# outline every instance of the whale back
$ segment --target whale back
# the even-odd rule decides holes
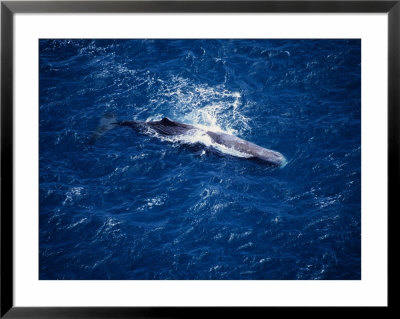
[[[206,131],[201,128],[191,125],[173,121],[165,117],[159,121],[152,121],[148,122],[138,121],[117,121],[113,114],[106,114],[100,121],[97,130],[93,133],[89,143],[92,144],[101,136],[106,132],[117,126],[126,126],[131,128],[140,133],[149,134],[149,128],[159,134],[172,136],[177,135],[183,135],[192,130],[196,130],[206,134],[210,137],[213,142],[247,155],[253,158],[258,159],[273,165],[282,166],[286,165],[286,159],[281,153],[271,150],[262,147],[232,135],[221,132]]]
[[[146,124],[158,133],[162,135],[181,135],[186,133],[186,132],[195,128],[194,126],[177,122],[172,121],[165,117],[162,120],[158,121],[147,122]]]
[[[278,166],[282,165],[286,162],[285,158],[281,153],[268,149],[262,147],[232,135],[220,132],[215,132],[207,131],[207,133],[212,139],[216,143],[227,147],[248,155],[255,158],[269,163]]]

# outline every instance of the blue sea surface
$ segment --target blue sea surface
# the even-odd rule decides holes
[[[140,280],[144,279],[233,280],[268,280],[361,279],[361,41],[357,39],[265,39],[134,40],[44,39],[39,41],[39,72],[40,96],[39,119],[39,279],[87,279]],[[222,131],[283,154],[288,161],[284,167],[273,167],[219,150],[201,140],[169,140],[139,133],[127,127],[116,127],[105,133],[93,144],[88,143],[103,114],[112,113],[121,121],[153,121],[167,117],[172,120]]]

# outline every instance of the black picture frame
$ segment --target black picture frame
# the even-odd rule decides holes
[[[260,1],[1,1],[1,282],[1,317],[10,318],[153,318],[165,317],[170,318],[204,315],[225,315],[229,309],[222,307],[213,308],[205,307],[198,308],[186,307],[115,307],[15,307],[13,300],[13,154],[13,22],[15,13],[97,13],[144,12],[179,13],[243,12],[252,13],[258,12],[281,13],[311,12],[316,13],[388,13],[388,187],[388,246],[390,252],[390,237],[393,233],[394,223],[390,224],[391,218],[397,211],[399,182],[400,104],[400,1],[315,1],[311,0],[303,1],[262,0]],[[256,310],[266,314],[277,307],[234,308],[234,314],[249,316],[249,311]],[[312,307],[288,307],[283,310],[300,315]],[[379,307],[380,311],[389,311],[392,307],[393,295],[388,289],[388,307]],[[360,308],[346,308],[346,312],[350,313]],[[328,310],[334,315],[339,308],[338,307]],[[388,252],[388,266],[392,260]],[[388,269],[389,279],[391,274]],[[390,279],[387,286],[390,287]]]

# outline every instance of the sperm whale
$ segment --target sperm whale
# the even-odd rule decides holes
[[[113,114],[106,114],[101,120],[98,128],[91,138],[92,143],[107,131],[117,126],[125,126],[133,129],[139,133],[146,134],[156,133],[162,136],[181,136],[199,134],[209,137],[215,146],[221,146],[230,150],[233,150],[244,157],[257,159],[274,166],[283,166],[286,162],[285,157],[280,153],[260,146],[232,135],[222,132],[216,132],[193,125],[173,121],[165,117],[161,120],[157,121],[118,121]]]

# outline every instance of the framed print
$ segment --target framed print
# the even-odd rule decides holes
[[[398,183],[399,57],[399,27],[400,3],[393,1],[1,1],[1,317],[187,317],[198,311],[223,314],[230,306],[239,311],[280,309],[300,311],[312,307],[378,307],[389,310],[389,212],[393,214]]]

